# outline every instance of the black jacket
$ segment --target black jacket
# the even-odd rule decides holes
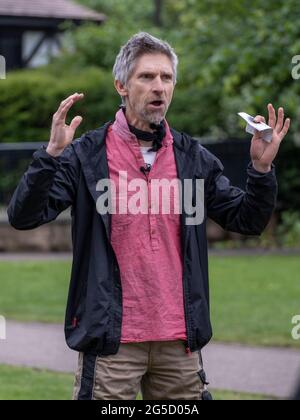
[[[21,230],[32,229],[55,219],[59,213],[71,206],[72,224],[73,261],[65,323],[65,331],[67,343],[71,349],[106,355],[117,353],[120,343],[122,316],[122,290],[118,263],[110,242],[111,216],[97,213],[96,202],[101,193],[96,190],[96,184],[100,179],[109,177],[105,140],[109,123],[100,128],[89,132],[72,142],[58,159],[47,154],[44,146],[33,154],[33,159],[15,191],[8,208],[9,223],[14,227]],[[174,151],[179,180],[200,178],[205,180],[205,218],[208,216],[226,229],[248,235],[259,235],[267,225],[275,205],[277,190],[274,165],[271,172],[264,174],[258,172],[249,164],[246,192],[231,186],[229,181],[223,174],[223,167],[219,160],[195,140],[185,134],[172,130]],[[212,335],[209,308],[208,264],[206,230],[206,222],[199,225],[186,225],[185,220],[184,205],[181,217],[182,243],[184,262],[183,282],[185,315],[188,340],[187,346],[192,352],[200,349],[208,343]]]

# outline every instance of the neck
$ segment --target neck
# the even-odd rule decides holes
[[[139,145],[142,146],[149,147],[151,146],[152,148],[153,144],[153,141],[149,142],[141,141],[143,140],[138,139]]]
[[[134,127],[140,130],[152,133],[154,131],[150,128],[148,120],[147,122],[138,118],[130,109],[131,108],[126,107],[125,112],[126,119],[129,124]]]
[[[140,130],[147,132],[152,133],[153,131],[150,127],[148,122],[141,120],[134,115],[134,113],[132,113],[130,109],[126,108],[124,111],[127,122],[132,126]],[[140,139],[138,139],[140,146],[153,146],[153,141],[149,142],[144,141]]]
[[[133,113],[132,113],[131,109],[126,107],[127,108],[122,108],[129,127],[130,131],[134,133],[138,141],[141,146],[151,146],[153,149],[153,151],[156,151],[162,147],[162,142],[164,137],[166,133],[164,121],[158,124],[149,123],[149,121],[141,120]]]

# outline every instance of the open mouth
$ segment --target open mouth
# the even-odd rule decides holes
[[[149,104],[155,107],[160,107],[164,105],[164,102],[160,100],[155,100],[157,101],[153,101]]]

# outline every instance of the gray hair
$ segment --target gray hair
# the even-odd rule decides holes
[[[123,85],[126,85],[133,71],[138,58],[145,54],[150,54],[161,53],[166,55],[171,60],[174,78],[174,84],[176,84],[177,78],[177,72],[178,58],[173,48],[165,41],[163,41],[145,32],[141,32],[136,34],[128,40],[126,44],[122,46],[120,51],[116,58],[113,69],[113,73],[115,80],[119,80]]]

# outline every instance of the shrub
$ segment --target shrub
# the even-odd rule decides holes
[[[0,99],[0,142],[48,141],[52,118],[61,101],[74,92],[85,92],[85,99],[73,107],[69,114],[68,123],[77,113],[85,118],[78,130],[78,134],[101,125],[106,121],[114,118],[115,111],[119,101],[118,95],[114,91],[111,74],[95,67],[87,68],[77,72],[68,70],[64,73],[47,72],[42,69],[21,71],[10,73],[2,88]]]

